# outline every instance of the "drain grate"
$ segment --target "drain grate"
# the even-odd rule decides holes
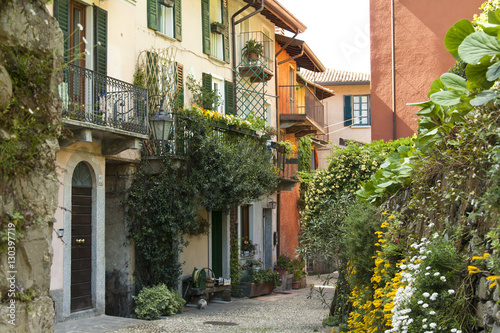
[[[280,291],[282,292],[276,292],[274,293],[281,294],[293,294],[290,292],[286,292]]]
[[[216,326],[236,326],[239,324],[231,322],[217,321],[207,321],[203,323],[206,324],[210,324]]]

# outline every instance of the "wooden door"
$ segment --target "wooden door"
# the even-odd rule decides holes
[[[92,308],[92,203],[92,182],[89,168],[82,162],[77,165],[73,176],[72,187],[72,216],[71,259],[71,312]]]
[[[216,277],[222,277],[223,256],[222,253],[222,212],[218,211],[214,211],[212,214],[212,269]]]
[[[273,243],[272,220],[272,209],[267,209],[263,209],[264,237],[264,268],[267,269],[273,267]]]

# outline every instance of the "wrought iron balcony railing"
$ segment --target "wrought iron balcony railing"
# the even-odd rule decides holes
[[[324,106],[311,90],[306,85],[288,85],[288,86],[279,86],[280,106],[280,114],[305,114],[314,120],[318,124],[323,127],[325,126],[324,117]]]
[[[254,31],[252,32],[244,32],[239,35],[239,58],[243,63],[247,62],[244,59],[243,54],[245,46],[249,41],[253,40],[257,43],[262,45],[262,54],[259,58],[254,60],[254,66],[263,66],[267,69],[272,72],[274,71],[274,41],[269,37],[262,32],[258,31]]]
[[[299,162],[298,153],[296,153],[292,156],[287,156],[287,155],[282,148],[281,150],[279,146],[276,150],[276,161],[279,172],[280,178],[289,179],[294,179],[295,174],[299,171]]]
[[[67,64],[64,70],[64,79],[59,88],[59,93],[63,106],[63,116],[71,119],[139,134],[148,134],[148,94],[147,89],[130,84],[111,77],[99,74],[91,70],[71,64]]]

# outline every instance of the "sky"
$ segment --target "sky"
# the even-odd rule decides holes
[[[304,40],[320,60],[326,68],[366,73],[370,72],[369,13],[369,0],[277,0],[300,21],[307,26],[307,30],[296,38]]]

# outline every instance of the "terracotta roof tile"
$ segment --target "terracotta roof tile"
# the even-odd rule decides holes
[[[317,83],[321,84],[325,84],[329,83],[332,84],[349,83],[370,82],[370,74],[366,73],[362,73],[340,70],[328,69],[324,72],[316,73],[305,69],[301,69],[300,74],[308,81]]]

